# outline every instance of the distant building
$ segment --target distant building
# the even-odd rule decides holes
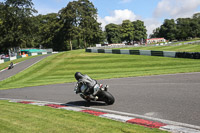
[[[158,43],[162,43],[166,42],[166,39],[162,38],[153,38],[149,39],[146,39],[146,44]]]

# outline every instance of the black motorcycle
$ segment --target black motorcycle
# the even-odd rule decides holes
[[[11,62],[8,67],[8,69],[12,69],[14,66],[13,62]]]
[[[85,90],[88,89],[86,84],[82,84],[81,88],[80,86],[80,91],[78,92],[83,99],[89,102],[92,101],[102,101],[106,103],[108,105],[112,105],[115,101],[114,97],[106,90],[108,90],[108,86],[106,85],[107,86],[103,86],[103,84],[96,84],[93,88],[93,92],[92,94],[88,92],[86,94]],[[78,84],[76,85],[74,90],[77,95]]]

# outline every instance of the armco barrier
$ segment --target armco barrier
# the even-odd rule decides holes
[[[98,49],[92,49],[91,52],[94,53],[98,53]]]
[[[104,49],[98,49],[98,53],[105,53]]]
[[[120,50],[118,49],[112,49],[112,53],[117,54],[121,54]]]
[[[92,52],[91,49],[86,49],[86,52]]]
[[[130,54],[130,51],[128,50],[120,50],[120,53],[123,54]]]
[[[170,51],[163,51],[163,56],[166,57],[171,57],[175,58],[176,56],[176,52]]]
[[[140,55],[157,56],[167,57],[178,58],[185,58],[196,59],[200,59],[200,52],[182,52],[166,51],[161,51],[145,50],[130,50],[120,49],[122,50],[118,49],[86,49],[85,52],[100,53],[104,53],[121,54],[125,54],[136,55]]]
[[[138,50],[140,51],[140,55],[146,55],[151,56],[151,50]]]
[[[10,58],[6,58],[5,57],[4,62],[10,61]]]
[[[18,58],[15,56],[14,57],[10,57],[10,60],[14,60]]]
[[[151,51],[151,56],[163,56],[163,51]]]
[[[18,54],[17,59],[22,58],[22,57],[23,56],[19,55]]]
[[[104,49],[105,51],[105,53],[112,53],[112,49]]]
[[[129,50],[129,53],[135,55],[140,55],[140,51],[138,50]]]
[[[59,53],[57,52],[40,52],[38,53],[33,53],[22,55],[20,55],[8,58],[3,59],[1,60],[0,58],[0,64],[5,62],[10,61],[17,59],[22,58],[29,56],[34,56],[39,55],[50,54]]]

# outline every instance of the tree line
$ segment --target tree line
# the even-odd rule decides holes
[[[144,22],[139,20],[132,22],[128,20],[124,20],[122,24],[118,25],[114,24],[108,24],[103,32],[101,27],[101,23],[97,22],[97,10],[94,6],[93,3],[88,0],[81,0],[73,1],[69,2],[65,8],[63,8],[56,13],[51,13],[44,15],[36,15],[37,11],[34,7],[32,0],[5,0],[5,2],[0,2],[0,52],[7,52],[8,49],[13,48],[38,48],[42,46],[44,48],[53,48],[53,50],[59,51],[70,50],[80,48],[85,48],[89,46],[92,46],[98,43],[102,43],[106,42],[113,43],[120,43],[123,41],[129,42],[136,41],[141,41],[141,39],[146,39],[146,27],[144,26]]]
[[[41,46],[45,48],[52,48],[55,50],[67,50],[72,49],[77,47],[81,48],[82,47],[86,47],[92,44],[99,43],[103,38],[103,32],[101,28],[101,24],[97,22],[97,10],[92,3],[88,0],[81,0],[69,2],[67,6],[59,11],[58,13],[52,13],[45,15],[34,15],[38,12],[33,7],[34,5],[31,0],[8,0],[0,3],[0,50],[5,51],[10,48],[16,47],[20,47],[24,48],[29,47],[37,47]]]
[[[173,19],[165,19],[163,24],[160,27],[156,28],[150,36],[150,38],[164,37],[166,39],[171,41],[174,40],[186,40],[192,38],[200,37],[200,13],[195,13],[192,18],[179,18],[175,20]]]
[[[139,20],[131,22],[130,20],[124,20],[122,23],[122,24],[117,25],[112,23],[105,26],[105,30],[107,38],[108,43],[118,43],[125,42],[129,44],[135,42],[142,43],[147,37],[147,31],[143,21]]]

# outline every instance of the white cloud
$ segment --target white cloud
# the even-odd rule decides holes
[[[112,16],[107,16],[103,19],[105,19],[105,21],[113,23],[117,23],[118,24],[122,22],[122,21],[127,19],[131,20],[131,21],[136,19],[137,16],[131,11],[127,9],[123,10],[116,10],[114,11]]]
[[[165,17],[171,18],[175,18],[173,19],[180,18],[191,17],[196,11],[200,5],[200,0],[161,0],[158,4],[154,12],[154,16],[158,18],[167,18]]]
[[[49,13],[58,13],[59,9],[56,9],[44,7],[40,7],[38,8],[34,8],[38,11],[37,15],[40,14],[45,15]]]
[[[59,3],[63,1],[64,0],[54,0],[54,1]]]
[[[133,0],[120,0],[119,4],[120,3],[128,3],[132,1]]]
[[[102,23],[103,30],[104,28],[107,24],[113,23],[116,24],[121,24],[123,20],[127,20],[127,19],[131,21],[133,21],[137,19],[138,18],[140,17],[137,16],[131,11],[127,9],[123,10],[114,10],[112,14],[109,16],[103,17],[105,18],[98,17],[98,21]]]
[[[152,34],[154,29],[155,29],[161,26],[163,24],[156,19],[150,18],[149,19],[145,19],[144,22],[145,27],[146,25],[147,33],[148,35]]]
[[[118,24],[122,24],[123,20],[127,20],[127,19],[131,21],[134,21],[139,19],[140,20],[141,20],[140,16],[135,15],[131,10],[126,9],[124,10],[114,10],[110,16],[105,16],[107,17],[102,18],[98,16],[98,22],[102,23],[102,27],[104,31],[106,25],[111,23]],[[161,25],[162,23],[160,22],[156,19],[150,18],[152,19],[145,19],[141,21],[144,21],[144,25],[146,26],[147,32],[148,35],[152,33],[154,29],[155,29]]]

